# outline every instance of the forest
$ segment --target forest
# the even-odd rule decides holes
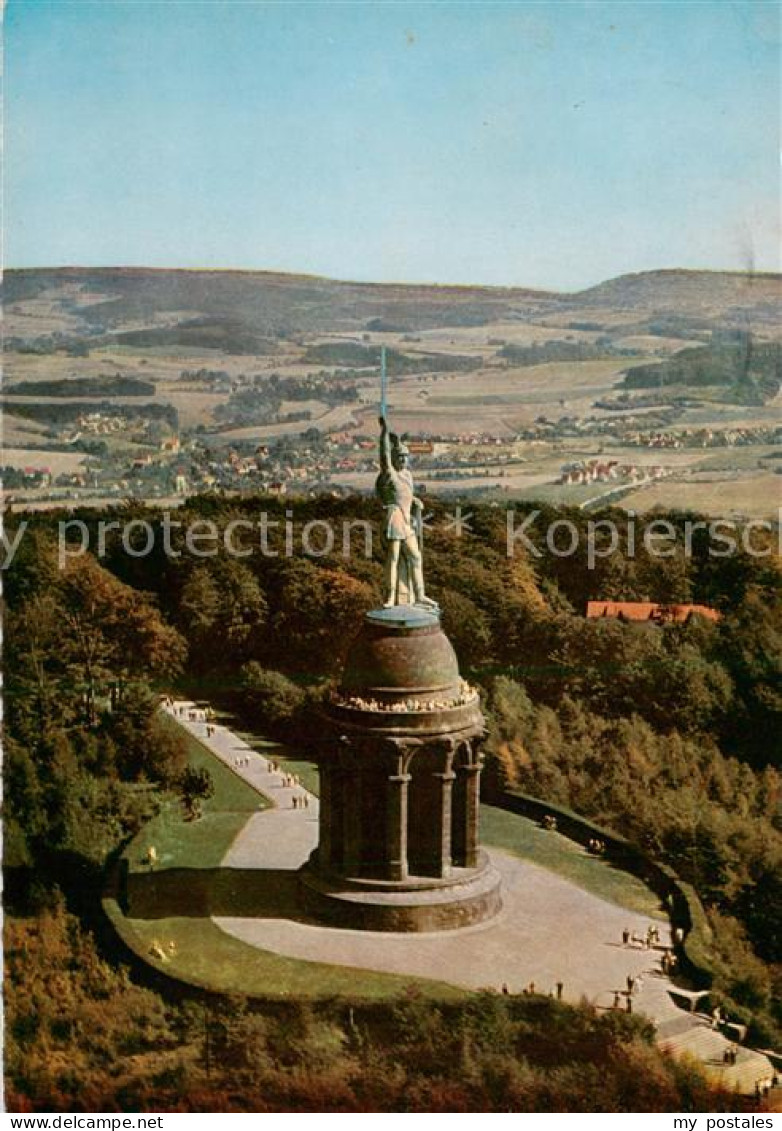
[[[94,413],[101,413],[108,416],[117,416],[132,420],[142,419],[165,422],[173,431],[178,428],[178,414],[176,408],[169,404],[162,404],[158,402],[145,402],[137,404],[124,403],[119,406],[107,399],[91,401],[64,401],[58,402],[51,399],[44,401],[14,401],[13,406],[14,414],[31,420],[44,422],[55,427],[64,427],[73,424],[79,417]]]
[[[419,373],[467,371],[480,368],[483,359],[466,355],[445,354],[429,352],[411,356],[394,349],[388,349],[386,353],[388,372],[393,375]],[[313,345],[308,348],[303,359],[305,363],[347,366],[359,368],[376,367],[380,364],[380,347],[349,341]]]
[[[12,386],[13,394],[18,396],[61,397],[67,398],[97,396],[155,396],[155,386],[153,382],[131,377],[120,373],[93,377],[72,377],[68,379],[59,379],[35,381],[20,381]]]
[[[479,998],[454,1008],[455,1016],[413,997],[368,1013],[339,1001],[288,1010],[168,999],[132,978],[107,937],[97,906],[105,863],[170,797],[192,792],[183,750],[155,716],[156,695],[173,687],[247,714],[256,729],[306,748],[317,735],[316,705],[333,679],[362,613],[380,601],[382,544],[378,535],[371,556],[325,553],[267,554],[249,530],[233,539],[243,556],[197,557],[183,543],[187,522],[257,522],[262,511],[277,522],[369,522],[379,536],[377,509],[371,500],[318,498],[299,502],[204,496],[179,509],[167,553],[159,536],[149,554],[129,555],[119,528],[106,533],[100,559],[86,552],[57,565],[57,514],[33,514],[5,572],[6,638],[5,822],[8,1094],[19,1110],[120,1110],[134,1104],[175,1111],[185,1090],[202,1110],[667,1110],[725,1110],[696,1073],[663,1059],[639,1020],[613,1020],[557,1003]],[[573,809],[624,836],[696,886],[713,930],[714,993],[760,1047],[782,1046],[782,831],[779,766],[781,633],[778,566],[770,535],[754,531],[755,551],[713,556],[705,527],[664,558],[647,552],[640,520],[632,556],[624,535],[615,554],[589,562],[586,516],[576,510],[540,508],[539,525],[567,517],[583,535],[573,556],[507,554],[507,515],[495,505],[470,503],[470,531],[455,532],[441,503],[426,501],[434,517],[424,545],[427,590],[437,598],[463,671],[481,690],[490,728],[486,782],[491,793],[515,789]],[[706,603],[721,619],[647,625],[584,617],[587,600],[608,599]],[[161,513],[130,503],[112,518],[162,527]],[[624,512],[607,511],[589,518],[610,518],[627,534]],[[93,534],[106,512],[79,513]],[[227,1076],[239,1046],[245,1071]],[[694,516],[666,514],[677,530]],[[6,538],[11,544],[18,516],[10,516]]]
[[[666,386],[703,387],[708,386],[729,386],[740,403],[763,404],[774,398],[782,380],[782,356],[778,343],[756,342],[750,334],[735,333],[731,336],[720,335],[708,345],[692,347],[679,351],[674,357],[660,363],[637,366],[625,374],[623,385],[626,389],[659,388]]]
[[[622,349],[613,345],[610,336],[604,335],[593,342],[555,339],[529,345],[505,344],[497,354],[515,366],[533,366],[550,362],[594,360],[612,356],[632,356],[636,351],[627,348]],[[601,329],[593,324],[586,324],[587,329]]]

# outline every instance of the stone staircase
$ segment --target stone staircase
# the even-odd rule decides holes
[[[739,1045],[735,1065],[724,1064],[724,1052],[733,1044],[718,1031],[714,1030],[707,1019],[690,1014],[664,1022],[658,1030],[658,1044],[662,1049],[678,1059],[688,1057],[700,1062],[712,1080],[726,1089],[753,1096],[757,1084],[762,1088],[771,1084],[775,1072],[770,1060],[763,1054]]]

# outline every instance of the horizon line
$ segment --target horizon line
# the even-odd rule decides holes
[[[68,271],[103,271],[245,275],[268,275],[288,278],[326,282],[347,286],[429,288],[444,290],[484,290],[496,292],[524,291],[536,294],[556,296],[577,295],[617,280],[637,278],[646,275],[698,274],[703,275],[725,275],[749,278],[782,280],[782,271],[710,267],[656,267],[609,276],[585,287],[572,289],[526,285],[521,283],[507,284],[474,282],[444,283],[432,281],[420,281],[353,279],[309,272],[256,267],[213,266],[209,267],[175,266],[151,266],[140,264],[96,264],[88,265],[72,263],[55,265],[4,266],[1,273],[43,271],[63,272]]]

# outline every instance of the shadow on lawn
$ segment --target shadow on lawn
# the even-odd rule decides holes
[[[298,871],[278,869],[250,869],[218,867],[210,869],[174,868],[142,874],[127,874],[120,879],[120,903],[126,915],[134,919],[229,917],[246,918],[281,918],[299,921],[311,921],[303,903]]]

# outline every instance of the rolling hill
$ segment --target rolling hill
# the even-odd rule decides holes
[[[353,332],[366,329],[418,332],[436,328],[481,326],[505,321],[570,326],[585,322],[590,329],[634,333],[697,333],[728,326],[751,327],[755,333],[776,337],[782,324],[782,275],[668,270],[621,276],[579,293],[563,294],[521,288],[355,283],[308,276],[246,271],[199,271],[135,268],[68,268],[7,270],[4,285],[7,335],[13,339],[46,336],[47,316],[60,316],[66,337],[153,331],[163,342],[215,334],[223,345],[227,335],[250,336],[257,351],[259,336],[278,337],[305,332]]]

